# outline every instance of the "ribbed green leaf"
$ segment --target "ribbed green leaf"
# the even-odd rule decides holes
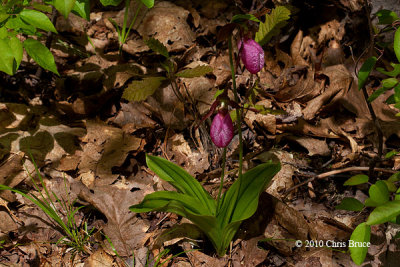
[[[270,163],[265,163],[259,165],[243,174],[242,178],[235,181],[222,198],[222,202],[219,215],[218,216],[219,220],[222,220],[222,225],[226,225],[232,222],[241,221],[251,217],[257,209],[259,196],[265,189],[275,175],[280,169],[280,164]],[[232,214],[228,213],[232,210]]]
[[[350,238],[349,245],[351,241],[352,242],[361,242],[366,245],[367,242],[370,242],[371,229],[370,226],[365,223],[360,223],[355,229],[352,234]],[[361,265],[364,261],[368,251],[368,247],[366,246],[362,246],[356,245],[358,246],[351,246],[349,247],[350,253],[352,259],[357,265]]]
[[[283,6],[279,6],[271,10],[271,14],[267,14],[265,17],[265,22],[259,24],[259,29],[255,36],[255,41],[262,45],[266,44],[274,36],[279,34],[281,28],[285,26],[290,18],[290,13],[291,13],[289,9]]]
[[[38,41],[37,40],[29,38],[24,41],[23,45],[25,49],[29,56],[33,58],[37,64],[38,64],[43,68],[47,70],[51,71],[56,74],[59,75],[55,61],[53,56],[49,49]]]
[[[382,25],[383,24],[391,24],[395,21],[399,19],[397,15],[394,11],[382,9],[376,13],[376,15],[378,18],[378,24]]]
[[[199,201],[199,205],[202,205],[207,208],[210,214],[215,214],[215,201],[209,194],[201,185],[198,181],[183,169],[176,165],[163,158],[149,155],[146,155],[146,162],[148,167],[154,172],[162,179],[168,182],[172,185],[178,190],[183,193],[193,197]]]
[[[27,9],[23,9],[20,13],[20,17],[26,22],[31,25],[43,30],[52,32],[57,33],[57,32],[54,26],[51,22],[49,18],[43,13],[35,10]]]
[[[147,97],[151,95],[160,87],[162,83],[165,79],[164,77],[147,77],[142,80],[136,80],[131,82],[124,91],[122,97],[128,100],[129,101],[141,101],[147,99]]]
[[[177,73],[176,76],[184,78],[191,78],[204,76],[204,75],[213,71],[212,67],[202,65],[204,66],[198,66],[192,69],[186,69]]]

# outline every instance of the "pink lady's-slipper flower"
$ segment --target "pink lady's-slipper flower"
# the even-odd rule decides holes
[[[259,72],[263,67],[265,62],[264,55],[264,51],[260,45],[255,41],[253,39],[247,38],[245,37],[239,41],[238,46],[239,51],[241,59],[246,68],[250,73],[255,74]]]
[[[217,147],[223,148],[227,146],[231,141],[233,137],[234,134],[233,123],[231,119],[230,115],[226,109],[220,109],[217,114],[214,118],[211,125],[210,131],[210,135],[213,142]]]

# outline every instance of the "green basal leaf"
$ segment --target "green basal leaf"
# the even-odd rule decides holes
[[[345,186],[352,186],[367,183],[369,179],[370,178],[366,175],[360,174],[353,176],[346,181],[344,183]]]
[[[374,67],[377,60],[377,58],[375,57],[369,57],[364,63],[360,69],[359,73],[358,74],[358,88],[359,90],[364,87],[365,84],[370,73]]]
[[[169,58],[169,54],[167,49],[165,45],[163,44],[158,40],[154,38],[150,38],[144,41],[149,48],[154,51],[162,55],[167,58]]]
[[[389,76],[394,77],[398,76],[400,73],[400,64],[390,63],[390,64],[393,68],[393,70],[391,71],[387,71],[380,67],[377,68],[377,72],[378,71],[384,74]]]
[[[370,226],[365,223],[361,223],[356,227],[351,236],[349,242],[349,248],[351,257],[354,263],[358,264],[356,265],[361,265],[364,261],[368,251],[368,248],[367,243],[370,242],[371,230]],[[356,245],[350,246],[351,242],[353,244],[358,244]],[[362,245],[358,245],[361,243],[353,243],[355,242],[361,242]]]
[[[1,50],[0,57],[0,71],[4,72],[9,75],[13,75],[14,73],[14,56],[13,52],[10,47],[7,39],[0,39],[0,52]]]
[[[385,24],[391,24],[395,21],[399,19],[396,13],[390,10],[388,10],[382,9],[376,13],[376,15],[378,18],[378,24],[382,25]]]
[[[208,66],[197,66],[197,67],[190,69],[186,69],[181,71],[176,74],[176,76],[184,78],[191,78],[204,76],[204,75],[213,71],[212,67]]]
[[[394,95],[393,93],[395,103],[399,103],[400,101],[400,84],[398,84],[398,85],[394,87]]]
[[[129,101],[141,101],[147,99],[147,97],[151,95],[160,87],[162,83],[166,78],[164,77],[147,77],[142,80],[136,80],[131,82],[124,91],[122,98],[126,99]]]
[[[56,9],[66,18],[67,18],[69,14],[75,5],[76,0],[53,0],[53,4]]]
[[[243,174],[242,178],[235,181],[223,196],[221,201],[220,214],[218,214],[218,218],[222,223],[222,225],[244,220],[252,216],[256,210],[258,205],[259,196],[265,189],[272,179],[280,169],[280,163],[265,163],[259,165]]]
[[[378,181],[370,187],[369,192],[369,193],[371,200],[379,205],[381,205],[389,201],[389,193],[388,188],[385,182],[381,180],[379,181]]]
[[[108,5],[117,6],[123,1],[121,0],[100,0],[100,2],[101,2],[103,6],[110,6]]]
[[[90,20],[90,0],[76,0],[75,3],[74,8],[73,6],[72,12],[88,21]]]
[[[38,41],[37,40],[28,38],[23,43],[23,45],[25,49],[29,56],[33,58],[36,63],[43,68],[52,72],[58,75],[59,75],[55,61],[53,56],[49,49]]]
[[[395,173],[388,178],[388,181],[395,182],[400,181],[400,172],[396,172],[398,173]]]
[[[162,179],[168,182],[172,185],[178,190],[183,193],[193,197],[199,201],[199,205],[203,205],[205,207],[209,210],[210,214],[215,214],[215,201],[201,185],[197,180],[180,167],[174,164],[163,158],[149,155],[146,155],[146,162],[149,168],[154,172]]]
[[[238,15],[234,15],[231,20],[231,23],[242,23],[248,20],[254,21],[259,23],[263,23],[260,20],[253,15],[251,14],[236,14]]]
[[[395,33],[393,47],[394,47],[394,51],[397,58],[398,62],[400,62],[400,26],[396,31]]]
[[[142,2],[146,7],[150,9],[151,8],[154,6],[154,0],[140,0],[140,2]]]
[[[185,217],[185,214],[177,213],[182,211],[181,209],[177,210],[171,208],[175,206],[168,206],[169,203],[173,201],[178,203],[185,209],[190,212],[194,214],[200,215],[204,215],[213,216],[207,208],[202,205],[199,205],[198,199],[189,195],[171,191],[159,191],[146,195],[141,203],[130,207],[130,210],[137,213],[144,212],[155,211],[155,210],[159,211],[172,212]]]
[[[366,222],[368,225],[372,225],[381,224],[387,222],[393,218],[399,215],[400,215],[400,200],[393,200],[395,201],[391,201],[384,203],[386,204],[381,205],[373,210],[369,216]]]
[[[255,36],[255,41],[259,43],[261,46],[269,42],[272,37],[277,35],[280,33],[280,29],[284,27],[287,23],[287,19],[289,21],[291,12],[287,7],[279,6],[273,9],[272,9],[271,13],[265,16],[265,22],[259,24],[259,29]]]
[[[22,20],[23,20],[27,23],[35,27],[46,31],[50,31],[56,33],[58,33],[57,32],[54,26],[51,22],[49,18],[43,13],[35,10],[27,9],[23,9],[19,14]]]
[[[354,211],[360,211],[364,208],[364,204],[362,203],[358,200],[354,198],[344,198],[340,204],[335,207],[336,209]]]

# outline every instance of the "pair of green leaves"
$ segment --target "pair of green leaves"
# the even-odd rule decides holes
[[[191,69],[185,69],[176,73],[173,66],[174,65],[166,47],[158,40],[154,38],[150,38],[147,40],[145,40],[146,45],[152,50],[161,55],[166,59],[166,62],[161,64],[169,74],[169,79],[175,79],[176,77],[183,78],[191,78],[204,76],[204,75],[213,71],[211,67],[206,65],[202,66],[198,66]],[[161,76],[153,76],[149,77],[146,77],[141,80],[136,80],[130,83],[124,91],[122,97],[130,101],[141,101],[146,99],[156,91],[162,84],[168,78]]]
[[[354,211],[360,211],[365,207],[376,207],[370,214],[366,222],[360,224],[356,227],[349,239],[355,242],[363,242],[358,244],[364,244],[370,242],[371,225],[381,224],[387,222],[400,223],[400,188],[395,187],[395,182],[399,181],[399,173],[396,173],[386,180],[379,180],[369,188],[369,198],[365,200],[364,204],[353,198],[346,198],[342,200],[341,204],[335,208]],[[364,261],[368,250],[368,246],[364,246],[356,245],[358,246],[349,247],[350,253],[353,260],[356,264],[361,265]],[[352,177],[345,182],[344,185],[353,186],[367,183],[370,178],[366,175],[359,174]],[[390,200],[390,193],[396,193],[394,200]]]
[[[222,256],[226,253],[226,249],[236,233],[242,221],[252,216],[257,209],[259,196],[265,189],[274,176],[280,169],[280,164],[268,163],[261,164],[247,172],[230,187],[221,198],[220,205],[217,210],[217,203],[195,178],[188,174],[185,170],[163,158],[147,155],[146,160],[148,167],[158,175],[162,179],[168,182],[176,188],[179,192],[161,191],[146,195],[142,202],[136,205],[131,206],[130,210],[138,213],[143,212],[156,211],[171,212],[182,216],[190,220],[202,230],[208,237],[217,251],[218,255]]]

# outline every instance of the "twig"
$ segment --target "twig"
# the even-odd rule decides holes
[[[369,171],[370,167],[349,167],[347,168],[330,171],[316,175],[292,187],[285,191],[284,196],[285,199],[289,193],[294,190],[317,179],[322,179],[336,174],[353,171]],[[375,168],[376,171],[378,171],[390,173],[396,173],[397,171],[389,169],[381,168]]]

